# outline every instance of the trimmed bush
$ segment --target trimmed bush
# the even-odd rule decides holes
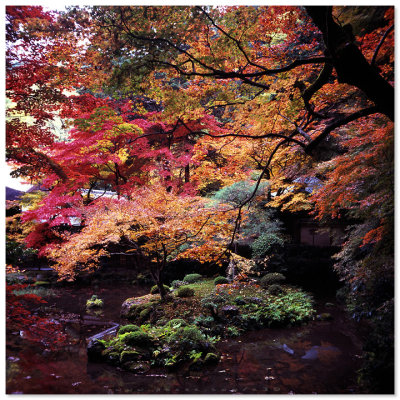
[[[157,285],[156,285],[152,286],[152,287],[150,291],[151,294],[154,294],[159,293],[159,289]],[[170,291],[170,289],[167,285],[163,285],[165,291],[168,292]]]
[[[177,289],[176,296],[184,298],[185,297],[193,297],[195,293],[194,289],[187,287],[184,286]]]
[[[268,287],[268,293],[276,296],[282,293],[283,293],[283,291],[282,287],[278,284],[273,284]]]
[[[128,332],[133,332],[141,329],[140,328],[140,327],[136,325],[132,324],[127,324],[129,325],[121,326],[118,331],[118,335],[121,335]]]
[[[191,274],[189,274],[184,277],[183,280],[184,282],[189,283],[193,283],[197,282],[202,279],[202,275],[195,273]]]
[[[260,282],[261,286],[266,287],[267,287],[273,284],[279,284],[283,283],[286,279],[286,278],[283,274],[274,272],[276,273],[269,273],[263,276],[260,280]]]
[[[229,281],[226,277],[220,276],[219,276],[214,279],[214,285],[222,284],[226,284],[230,282]]]

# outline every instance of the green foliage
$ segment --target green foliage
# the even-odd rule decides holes
[[[286,294],[272,299],[261,307],[256,314],[258,320],[266,326],[282,326],[288,324],[295,324],[309,319],[314,315],[313,302],[310,296],[300,291],[290,291]]]
[[[134,361],[138,360],[140,356],[140,353],[136,351],[130,350],[124,350],[126,351],[122,351],[119,358],[120,363],[123,364],[127,362]]]
[[[230,282],[229,281],[226,277],[220,276],[219,276],[214,279],[214,285],[222,284],[226,284]]]
[[[86,307],[90,309],[91,308],[99,308],[103,307],[103,300],[97,297],[97,295],[92,295],[92,297],[86,301]]]
[[[121,326],[118,331],[118,335],[121,335],[128,332],[132,332],[136,331],[140,329],[138,325],[130,324],[122,326]]]
[[[157,285],[155,285],[151,287],[150,293],[153,294],[159,293],[159,289]],[[168,285],[163,285],[165,292],[169,292],[170,291],[170,287],[166,286]]]
[[[202,275],[195,273],[191,274],[187,274],[183,279],[183,281],[190,284],[190,283],[194,283],[199,281],[203,278]]]
[[[194,289],[193,289],[189,287],[184,286],[179,288],[178,288],[176,292],[176,296],[179,297],[193,297],[195,293]]]
[[[194,321],[194,324],[201,327],[210,328],[215,322],[214,318],[211,316],[207,316],[201,315],[197,317],[196,317]]]
[[[269,273],[263,276],[259,281],[261,286],[266,287],[273,284],[279,284],[283,283],[286,279],[284,275],[280,273],[275,273],[277,272],[273,273]]]
[[[187,326],[188,324],[186,321],[180,318],[176,318],[171,320],[166,324],[166,328],[167,327],[174,329],[178,329],[178,328]]]
[[[181,327],[176,330],[167,340],[168,344],[179,347],[179,349],[187,351],[190,349],[198,350],[196,351],[207,349],[207,337],[194,325],[188,325],[190,326]]]
[[[38,251],[30,248],[26,248],[25,245],[18,242],[7,237],[6,240],[6,264],[16,266],[25,266],[29,260],[31,260],[36,254]]]
[[[217,191],[212,198],[218,202],[227,203],[237,206],[241,204],[251,196],[255,189],[256,185],[255,181],[250,180],[248,181],[240,181],[233,184],[225,187]],[[262,181],[258,187],[256,193],[256,197],[265,194],[265,192],[269,186],[268,182]]]
[[[228,326],[226,330],[229,337],[236,337],[240,336],[240,331],[234,326]]]
[[[274,251],[280,250],[284,245],[284,241],[279,234],[267,232],[262,234],[251,244],[252,254],[253,258],[262,258],[270,254]]]

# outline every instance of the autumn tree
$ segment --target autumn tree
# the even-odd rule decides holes
[[[120,244],[127,254],[140,259],[141,264],[149,269],[163,299],[167,296],[163,284],[163,273],[168,261],[177,257],[187,257],[197,259],[202,262],[217,260],[227,245],[232,229],[232,210],[228,206],[216,208],[208,206],[204,199],[187,195],[183,197],[167,191],[163,185],[146,187],[136,191],[132,200],[100,199],[90,206],[85,208],[85,222],[81,231],[73,234],[63,233],[63,239],[60,243],[47,246],[46,251],[48,257],[56,262],[54,267],[61,277],[71,279],[81,270],[90,271],[98,267],[100,258],[112,254],[111,244]]]

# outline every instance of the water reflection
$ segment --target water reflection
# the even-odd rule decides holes
[[[355,390],[355,372],[359,367],[359,358],[360,346],[357,340],[356,331],[340,309],[330,310],[334,317],[332,321],[315,321],[305,326],[285,329],[261,330],[248,333],[238,339],[221,341],[218,346],[222,356],[218,365],[197,370],[186,368],[174,373],[155,369],[143,374],[135,374],[104,364],[88,363],[86,352],[86,339],[110,325],[83,324],[82,321],[90,321],[85,312],[85,303],[92,293],[84,289],[68,293],[62,292],[50,306],[73,319],[78,316],[81,322],[64,322],[71,334],[71,343],[61,352],[40,351],[27,345],[21,338],[16,338],[15,343],[7,348],[7,393],[48,394],[117,394],[134,393],[143,394],[172,393],[195,394],[264,394],[309,394],[313,393],[328,394],[348,394]],[[100,297],[104,298],[103,322],[118,321],[120,306],[125,298],[135,293],[127,294],[127,287],[102,288]]]

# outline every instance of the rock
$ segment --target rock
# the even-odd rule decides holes
[[[123,350],[119,358],[121,364],[125,364],[124,363],[133,361],[137,361],[140,356],[139,352],[132,350],[125,350],[124,352]]]
[[[90,341],[87,347],[87,351],[88,359],[89,361],[98,362],[102,361],[103,357],[102,353],[105,349],[105,345],[97,340],[97,339]]]
[[[334,308],[335,306],[335,304],[330,302],[326,302],[328,303],[325,303],[325,307],[330,308]]]
[[[323,321],[333,320],[333,316],[329,313],[322,313],[318,315],[317,314],[317,319]]]
[[[204,363],[207,364],[215,364],[219,362],[220,356],[214,353],[207,353],[204,359]]]
[[[127,362],[129,363],[125,363],[123,367],[131,372],[140,374],[148,372],[150,369],[150,364],[146,362]]]

